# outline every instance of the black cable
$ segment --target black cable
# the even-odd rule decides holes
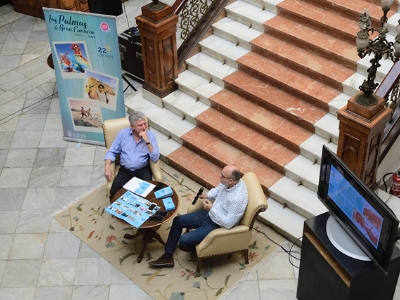
[[[0,120],[0,125],[2,125],[10,121],[16,117],[20,116],[20,115],[16,115],[17,113],[21,112],[21,115],[27,113],[28,112],[42,104],[42,103],[55,95],[59,94],[56,92],[44,98],[28,106],[24,107],[21,109],[4,117],[1,119]],[[2,123],[1,122],[2,121],[6,119],[9,118],[11,119],[9,119]],[[15,116],[11,118],[10,117],[13,116],[14,114]],[[10,100],[11,101],[14,99]]]
[[[286,250],[283,246],[276,242],[266,235],[266,233],[255,228],[252,229],[255,230],[255,231],[262,234],[269,240],[280,247],[281,249],[289,255],[289,261],[293,267],[299,268],[298,266],[294,265],[290,258],[291,257],[297,260],[299,260],[301,259],[297,257],[292,254],[292,253],[296,253],[301,254],[301,252],[297,251],[293,251],[292,249],[296,242],[302,238],[302,237],[297,238],[295,242],[294,242],[290,248],[290,250]]]
[[[385,192],[387,192],[387,187],[385,179],[387,175],[392,175],[396,173],[394,172],[388,172],[390,173],[386,173],[383,177],[383,181],[385,189]]]
[[[131,26],[130,28],[128,17],[126,11],[125,2],[122,3],[123,5],[124,14],[126,18],[129,31],[130,33],[130,30]]]

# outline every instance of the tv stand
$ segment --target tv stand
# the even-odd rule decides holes
[[[400,250],[396,247],[394,248],[387,276],[373,261],[364,261],[347,256],[337,249],[329,240],[326,230],[326,224],[329,217],[329,213],[325,213],[316,217],[306,220],[304,224],[301,256],[297,294],[298,300],[318,300],[322,299],[326,300],[330,299],[335,300],[339,299],[343,300],[376,299],[384,300],[385,299],[392,300],[394,295],[395,290],[400,271]]]

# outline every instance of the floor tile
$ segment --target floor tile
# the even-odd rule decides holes
[[[72,286],[52,287],[42,287],[38,286],[36,292],[34,300],[45,300],[49,299],[56,300],[60,300],[71,299],[72,293]]]
[[[49,286],[47,287],[56,286],[72,286],[76,275],[76,270],[77,258],[67,258],[63,259],[43,259],[39,277],[38,282],[38,286]]]
[[[91,285],[87,285],[85,286],[75,286],[73,290],[72,300],[84,300],[88,299],[99,300],[108,300],[109,298],[109,285],[96,285],[98,286]]]
[[[0,210],[5,210],[3,211],[12,210],[19,210],[22,208],[23,202],[26,192],[27,188],[6,188],[1,190],[0,195]]]
[[[92,166],[93,164],[95,152],[95,147],[80,147],[79,149],[73,148],[67,148],[64,164],[65,167],[78,166]]]
[[[9,259],[37,259],[43,257],[44,249],[46,242],[47,237],[47,233],[34,233],[32,234],[15,234],[14,238],[9,255]]]
[[[27,210],[40,209],[44,209],[46,210],[54,208],[55,201],[57,193],[57,187],[38,187],[36,188],[27,188],[25,196],[23,202],[22,209]]]
[[[110,284],[111,272],[111,264],[109,263],[101,257],[99,258],[78,258],[75,282],[73,283],[76,285],[99,285]]]
[[[47,117],[47,114],[25,114],[20,116],[16,130],[17,131],[32,131],[38,130],[42,131],[44,127],[45,121]]]
[[[44,148],[63,147],[67,147],[67,142],[62,139],[63,135],[63,131],[61,130],[47,130],[45,131],[44,131],[40,141],[39,147],[37,148]]]
[[[50,221],[50,217],[52,213],[52,210],[41,210],[38,209],[34,210],[22,210],[19,217],[15,233],[47,233],[49,229]]]
[[[11,246],[13,242],[14,236],[14,234],[0,234],[0,241],[1,239],[0,248],[0,260],[7,260],[10,252]],[[0,266],[0,275],[1,273],[2,275],[2,270]],[[1,275],[0,276],[0,283],[1,281]],[[1,296],[0,298],[1,300]]]
[[[59,186],[61,187],[72,186],[86,186],[90,185],[92,169],[94,167],[90,166],[80,166],[78,167],[63,167],[61,178]]]
[[[16,229],[20,212],[19,210],[15,210],[11,211],[0,211],[0,217],[1,223],[0,230],[0,234],[14,234]]]
[[[37,152],[36,158],[34,163],[34,167],[62,167],[63,165],[66,153],[67,148],[61,148],[57,147],[55,148],[39,148]]]
[[[42,131],[37,131],[39,130],[33,131],[29,131],[23,130],[25,131],[15,131],[15,133],[12,142],[10,146],[11,149],[24,148],[38,148],[40,139],[41,139],[42,135]]]
[[[32,168],[12,168],[8,169],[4,168],[0,176],[0,188],[24,188],[28,186],[28,183]]]
[[[8,260],[5,269],[2,282],[1,283],[1,288],[11,288],[36,287],[37,281],[39,275],[41,263],[41,259],[31,259],[27,260]]]
[[[293,300],[297,299],[296,296],[296,289],[297,291],[296,283],[294,279],[281,279],[277,280],[261,280],[258,282],[260,291],[260,298],[258,299],[265,300]]]
[[[110,288],[110,294],[109,299],[112,300],[123,299],[127,299],[131,297],[131,295],[135,295],[135,299],[140,300],[144,300],[148,299],[148,294],[146,293],[136,285],[134,284],[130,284],[128,285],[111,285]]]
[[[76,236],[69,233],[49,233],[48,236],[44,254],[44,258],[54,259],[57,258],[76,258],[79,252],[80,240]]]
[[[0,299],[5,300],[17,300],[15,299],[22,300],[33,300],[35,295],[36,289],[36,287],[32,287],[28,288],[1,288],[0,291]]]
[[[11,168],[13,168],[33,167],[33,166],[37,152],[37,149],[10,149],[8,153],[7,158],[4,164],[4,167]]]
[[[53,187],[58,186],[59,181],[61,177],[62,167],[33,167],[32,170],[28,186],[31,187]]]

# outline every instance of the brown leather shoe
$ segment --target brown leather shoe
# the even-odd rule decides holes
[[[173,257],[167,257],[165,253],[162,256],[157,259],[158,260],[148,262],[148,264],[152,267],[162,268],[163,267],[167,267],[169,268],[174,267],[174,261]]]

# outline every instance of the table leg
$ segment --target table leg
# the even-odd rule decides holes
[[[161,237],[157,232],[156,230],[148,229],[141,229],[140,231],[139,229],[135,235],[127,234],[125,234],[124,237],[126,239],[133,239],[141,235],[143,236],[142,245],[141,251],[137,259],[137,261],[139,264],[142,260],[148,241],[152,239],[153,238],[160,242],[164,247],[166,245],[165,244]]]

